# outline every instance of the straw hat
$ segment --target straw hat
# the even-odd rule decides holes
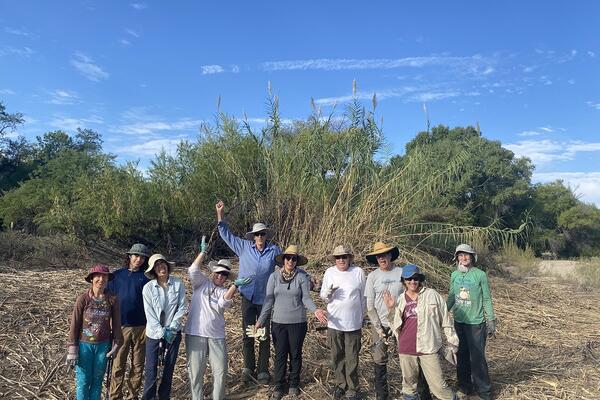
[[[283,257],[286,255],[293,255],[297,256],[298,260],[296,264],[296,266],[300,266],[304,265],[308,262],[307,258],[301,255],[300,256],[299,250],[297,245],[291,245],[286,248],[284,252],[275,257],[275,263],[280,266],[284,265]]]
[[[347,247],[343,245],[338,245],[333,251],[329,258],[334,264],[335,262],[335,257],[337,256],[346,255],[349,257],[349,261],[351,264],[352,260],[353,262],[354,256],[351,250]]]
[[[99,264],[91,267],[85,279],[87,282],[91,283],[94,274],[103,274],[108,276],[108,281],[112,280],[114,277],[113,273],[110,272],[108,267],[104,265]]]
[[[166,257],[161,254],[154,254],[149,258],[148,263],[148,267],[145,272],[146,277],[150,279],[154,279],[156,277],[154,271],[153,271],[155,263],[160,260],[164,260],[167,264],[169,273],[171,273],[171,269],[176,264],[167,260]]]
[[[253,226],[252,230],[246,233],[245,238],[252,241],[254,240],[254,234],[258,232],[265,231],[267,240],[272,238],[272,233],[270,229],[263,223],[255,223]]]
[[[214,273],[223,272],[227,272],[228,274],[228,279],[234,280],[237,278],[237,274],[236,274],[232,271],[231,262],[230,260],[226,259],[222,259],[217,262],[215,261],[210,261],[208,265],[212,272]]]
[[[378,264],[376,256],[390,252],[392,257],[391,256],[391,261],[396,260],[399,256],[399,251],[398,247],[394,246],[389,246],[382,242],[376,242],[373,246],[373,251],[367,254],[366,257],[367,261],[372,264]]]
[[[457,254],[460,252],[471,254],[473,255],[473,262],[477,262],[477,254],[473,248],[470,245],[466,244],[461,244],[456,247],[454,254],[453,261],[457,261]]]

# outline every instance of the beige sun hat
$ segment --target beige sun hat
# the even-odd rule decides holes
[[[160,260],[164,260],[167,263],[169,272],[170,273],[173,266],[175,266],[175,262],[171,262],[167,260],[165,256],[161,254],[154,254],[149,258],[148,263],[148,267],[145,272],[146,278],[147,276],[150,280],[156,278],[156,275],[153,270],[154,270],[154,266],[156,262]]]
[[[275,257],[275,263],[280,266],[284,266],[284,262],[283,257],[286,255],[292,255],[297,256],[298,260],[296,266],[300,266],[304,265],[308,262],[307,258],[301,255],[300,256],[299,250],[297,245],[289,245],[285,250],[285,251]]]
[[[461,244],[456,247],[454,254],[453,261],[456,261],[458,253],[462,252],[474,255],[473,256],[473,262],[477,262],[477,255],[476,251],[469,245],[467,244]]]
[[[210,269],[213,273],[223,272],[227,272],[228,274],[228,279],[234,280],[237,278],[237,274],[232,270],[231,261],[227,259],[222,259],[217,262],[215,261],[210,261],[208,265]]]
[[[391,256],[391,261],[396,260],[399,256],[399,250],[397,246],[389,246],[382,242],[376,242],[373,246],[373,251],[367,254],[366,257],[367,261],[372,264],[378,264],[376,256],[390,252],[392,257]]]
[[[255,223],[253,226],[252,230],[246,233],[245,238],[252,241],[254,240],[254,234],[258,232],[265,231],[266,233],[266,237],[267,239],[271,239],[272,235],[272,231],[263,223]]]
[[[350,262],[352,262],[354,258],[354,256],[351,249],[350,248],[343,245],[339,245],[337,246],[336,246],[332,253],[329,257],[330,260],[335,263],[335,258],[336,256],[347,255],[349,258]]]

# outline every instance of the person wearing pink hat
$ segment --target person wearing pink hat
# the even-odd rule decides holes
[[[93,265],[84,279],[91,284],[91,288],[77,297],[73,310],[69,332],[67,364],[76,369],[76,392],[77,400],[99,400],[101,395],[102,383],[108,358],[112,358],[123,341],[121,326],[119,306],[116,296],[106,290],[107,283],[114,277],[106,265]]]

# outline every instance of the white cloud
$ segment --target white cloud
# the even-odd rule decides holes
[[[48,92],[50,98],[47,103],[58,105],[69,105],[81,102],[77,93],[69,90],[58,89],[53,91]]]
[[[549,133],[554,132],[554,129],[551,127],[539,127],[538,129],[542,130]]]
[[[96,115],[92,115],[86,118],[78,118],[64,117],[58,116],[53,118],[49,123],[50,126],[54,128],[72,132],[77,130],[77,128],[86,128],[92,125],[100,125],[104,123],[103,119]]]
[[[595,52],[591,51],[587,51],[587,55],[590,57],[592,57],[592,58],[596,56]]]
[[[593,108],[600,110],[600,103],[596,103],[589,101],[587,101],[586,104]]]
[[[128,34],[136,38],[139,38],[140,36],[140,34],[136,31],[132,29],[126,28],[125,31]]]
[[[201,67],[202,71],[202,75],[207,75],[211,74],[222,73],[224,72],[224,68],[222,66],[218,65],[204,65],[202,66]]]
[[[544,139],[542,140],[527,140],[512,144],[505,144],[504,147],[512,151],[519,157],[523,156],[531,159],[536,164],[540,165],[549,163],[555,161],[560,161],[573,160],[578,153],[585,152],[600,152],[600,142],[563,141],[557,141]]]
[[[34,52],[31,48],[27,47],[18,48],[10,46],[0,46],[0,56],[12,55],[26,58],[31,56]]]
[[[149,6],[145,3],[131,3],[130,6],[135,9],[138,10],[143,10],[147,8]]]
[[[126,39],[120,39],[119,42],[121,45],[126,46],[130,46],[131,44],[131,42]]]
[[[178,136],[180,137],[169,139],[164,138],[160,139],[155,139],[139,144],[130,145],[116,149],[118,153],[138,156],[142,155],[149,156],[153,156],[159,153],[164,149],[167,153],[172,155],[176,153],[177,148],[181,141],[186,139],[186,136]]]
[[[240,68],[239,66],[234,64],[234,65],[231,66],[231,72],[234,73],[238,73],[240,72]]]
[[[537,136],[545,134],[543,132],[533,131],[524,131],[520,133],[518,133],[518,136],[523,136],[527,137],[532,136]]]
[[[576,193],[581,195],[581,200],[595,204],[600,207],[600,172],[548,172],[546,173],[534,173],[532,178],[534,182],[543,182],[541,183],[551,182],[560,179],[570,186]]]
[[[108,79],[110,74],[94,63],[92,59],[84,54],[79,52],[74,54],[74,55],[70,62],[84,77],[92,81],[97,82],[104,79]]]
[[[426,88],[411,87],[407,87],[379,90],[372,92],[360,91],[353,95],[352,94],[334,97],[319,98],[315,100],[315,104],[329,106],[351,102],[356,98],[358,100],[371,100],[375,92],[378,101],[382,101],[389,98],[395,98],[399,97],[403,98],[405,102],[429,102],[451,98],[461,96],[478,96],[479,92],[464,92],[454,89],[440,89],[434,90]]]
[[[22,28],[20,29],[13,28],[9,27],[5,27],[4,31],[9,34],[13,35],[26,37],[31,38],[35,37],[34,36],[33,34]]]
[[[181,119],[181,120],[169,122],[153,120],[155,121],[140,121],[121,125],[111,128],[111,131],[117,133],[121,133],[129,135],[151,135],[163,131],[188,131],[197,129],[204,121],[200,120],[186,119]]]
[[[15,94],[15,92],[9,89],[0,89],[0,94],[3,95],[11,95]]]

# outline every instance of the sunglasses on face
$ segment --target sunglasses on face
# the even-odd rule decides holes
[[[254,233],[255,238],[256,237],[261,236],[259,237],[266,236],[266,232],[264,231],[260,231],[262,232],[258,232]]]
[[[349,257],[346,255],[337,255],[339,256],[334,256],[334,257],[336,260],[341,259],[346,259]]]
[[[420,281],[422,280],[418,277],[412,276],[413,277],[405,278],[403,279],[406,281]]]
[[[228,277],[229,275],[229,273],[222,271],[218,271],[220,272],[216,272],[216,274],[224,277]]]
[[[286,260],[295,262],[299,259],[298,258],[297,256],[289,255],[284,255],[284,260]]]

